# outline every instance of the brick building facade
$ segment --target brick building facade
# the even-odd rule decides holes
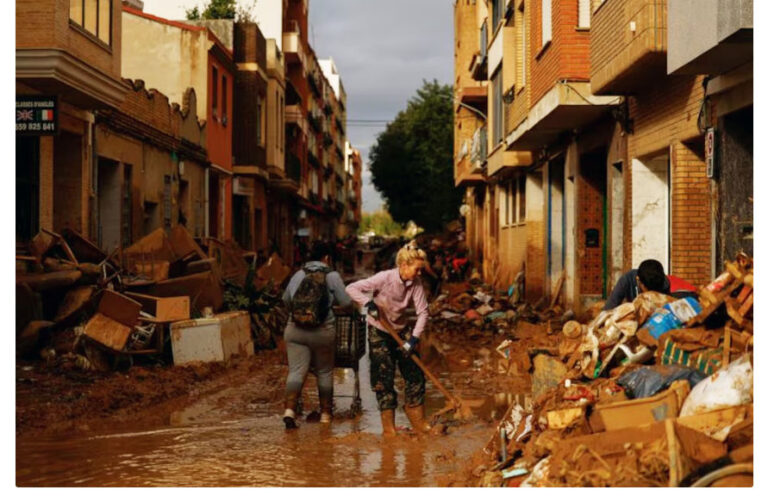
[[[670,17],[664,0],[536,0],[531,2],[491,0],[455,2],[456,100],[462,102],[468,86],[487,84],[487,98],[473,107],[488,110],[486,117],[477,113],[472,117],[488,128],[487,158],[483,158],[474,181],[468,180],[462,144],[467,138],[461,106],[457,103],[455,130],[455,174],[457,186],[466,186],[468,243],[474,260],[482,264],[485,278],[505,288],[520,268],[525,268],[527,297],[552,294],[561,279],[564,299],[578,310],[605,296],[622,273],[647,258],[659,259],[668,271],[698,285],[710,280],[726,258],[740,249],[751,251],[751,209],[734,199],[738,185],[752,191],[739,177],[751,172],[751,140],[737,128],[751,128],[751,60],[735,41],[751,43],[751,7],[740,10],[742,17],[731,15],[726,22],[712,21],[723,35],[700,53],[668,54],[667,40],[679,37],[680,30],[698,31],[686,23],[696,7],[686,1],[674,8],[682,11]],[[717,134],[717,143],[746,160],[746,167],[720,154],[722,177],[708,173],[704,121],[713,129],[728,128],[729,118],[718,120],[717,103],[731,115],[731,131]],[[722,206],[741,220],[741,244],[713,236],[723,218]],[[721,40],[725,37],[733,43],[726,48],[742,58],[727,68]],[[706,83],[718,74],[716,88]],[[674,59],[681,68],[668,70]]]

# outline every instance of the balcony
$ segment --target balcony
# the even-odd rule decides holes
[[[278,47],[274,39],[266,39],[267,53],[267,73],[270,77],[282,80],[284,79],[285,69],[283,54]]]
[[[507,134],[505,141],[509,151],[527,151],[543,147],[556,140],[561,133],[568,132],[581,128],[597,119],[612,107],[618,105],[620,98],[613,96],[596,96],[590,93],[590,83],[586,82],[566,81],[560,81],[532,107],[523,121]],[[610,1],[603,5],[610,5]]]
[[[287,27],[283,35],[283,50],[287,64],[299,64],[303,67],[306,67],[306,54],[303,47],[300,29],[298,22],[294,21],[290,21],[287,23]]]
[[[669,44],[667,71],[673,75],[716,74],[723,74],[751,61],[753,57],[753,0],[677,0],[670,3],[668,20]]]
[[[601,5],[592,15],[590,33],[591,90],[594,95],[622,94],[632,93],[657,78],[666,74],[667,38],[667,0],[611,0]]]
[[[317,98],[321,98],[322,96],[319,79],[316,74],[310,73],[307,77],[308,84],[311,91]]]
[[[304,135],[308,134],[307,129],[308,125],[307,120],[304,116],[301,107],[298,105],[289,105],[285,107],[285,117],[287,125],[293,125],[299,128]]]
[[[488,62],[487,55],[482,54],[478,52],[479,53],[475,53],[470,62],[469,71],[473,79],[477,81],[487,81],[487,68]]]
[[[487,86],[466,86],[461,88],[457,89],[456,93],[461,103],[475,107],[485,107],[487,104],[488,93]]]
[[[321,133],[323,130],[322,120],[322,116],[320,112],[314,111],[310,111],[307,116],[307,120],[311,128],[317,133]]]
[[[480,183],[485,182],[486,178],[485,173],[485,166],[487,158],[487,144],[488,140],[486,127],[480,127],[475,131],[471,140],[468,139],[463,142],[456,160],[454,174],[456,187],[470,183]]]

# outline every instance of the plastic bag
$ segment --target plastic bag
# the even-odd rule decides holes
[[[745,355],[733,362],[727,367],[710,376],[696,385],[692,390],[684,402],[680,413],[680,417],[695,415],[711,411],[753,402],[753,369],[750,361],[751,353]]]
[[[668,388],[674,381],[681,380],[687,380],[693,389],[700,381],[704,380],[706,376],[697,370],[692,368],[673,365],[666,366],[644,366],[627,373],[620,376],[616,382],[624,388],[626,393],[629,398],[644,398],[652,396]]]

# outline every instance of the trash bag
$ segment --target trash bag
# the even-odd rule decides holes
[[[693,388],[683,404],[680,414],[681,417],[700,414],[715,410],[749,403],[753,402],[753,369],[750,361],[751,353],[744,355],[725,368],[708,377]]]
[[[625,388],[625,392],[629,398],[638,399],[652,396],[668,388],[674,381],[681,380],[687,380],[693,389],[700,382],[707,377],[699,371],[692,368],[674,365],[668,365],[666,366],[644,366],[631,371],[620,376],[616,382],[621,386]]]

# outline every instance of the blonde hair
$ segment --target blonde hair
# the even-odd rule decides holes
[[[399,266],[412,263],[416,261],[420,261],[424,262],[427,260],[427,256],[424,250],[418,248],[418,246],[415,240],[413,240],[401,248],[398,252],[396,258],[396,265]]]

